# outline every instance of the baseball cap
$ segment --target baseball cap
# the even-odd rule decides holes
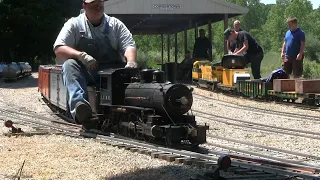
[[[233,29],[227,28],[224,32],[225,39],[228,40],[228,38],[231,33],[231,32],[235,31]]]
[[[96,0],[83,0],[84,3],[90,3]]]

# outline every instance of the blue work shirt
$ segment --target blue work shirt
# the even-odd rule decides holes
[[[296,31],[294,31],[288,30],[285,36],[285,44],[286,42],[285,51],[285,56],[297,56],[299,53],[301,45],[301,41],[305,41],[305,35],[304,31],[299,28],[297,28]]]

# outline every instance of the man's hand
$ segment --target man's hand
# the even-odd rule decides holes
[[[281,59],[284,59],[285,57],[285,56],[284,52],[281,52]]]
[[[85,52],[81,52],[79,55],[78,59],[82,62],[87,69],[87,70],[91,71],[96,69],[97,67],[97,62],[93,57],[89,55]]]
[[[127,68],[137,68],[137,63],[133,61],[128,61],[126,66],[124,67]]]
[[[302,55],[303,54],[299,53],[296,58],[298,60],[302,60]]]

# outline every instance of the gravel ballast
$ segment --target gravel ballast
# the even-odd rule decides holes
[[[320,126],[320,121],[312,120],[308,119],[287,117],[274,114],[256,112],[253,110],[242,110],[237,107],[246,106],[257,107],[265,109],[301,114],[306,115],[320,116],[320,112],[309,110],[305,110],[284,105],[269,103],[258,102],[237,98],[229,97],[225,95],[207,91],[195,87],[194,92],[211,98],[194,98],[193,109],[215,115],[224,117],[226,118],[212,117],[206,115],[202,115],[208,118],[204,118],[196,117],[197,122],[201,124],[207,123],[210,127],[209,134],[257,144],[293,151],[319,156],[320,156],[320,140],[316,139],[301,137],[297,137],[293,135],[288,135],[281,133],[269,132],[253,129],[249,127],[247,128],[228,124],[228,122],[242,124],[258,123],[272,126],[314,132],[319,132]],[[238,105],[227,106],[227,103],[220,103],[219,100],[228,101]],[[247,149],[247,145],[232,145],[235,147],[242,149]],[[247,121],[247,123],[240,122],[229,120],[231,119]],[[218,143],[220,140],[213,139],[208,141]],[[223,120],[225,123],[214,121],[216,119]],[[263,154],[270,154],[270,152],[264,151]],[[263,127],[264,129],[268,129],[267,127]]]
[[[204,171],[194,167],[178,165],[161,160],[153,159],[148,156],[130,152],[125,150],[91,141],[88,139],[79,139],[57,135],[49,135],[26,137],[9,137],[2,135],[0,137],[0,179],[11,179],[17,172],[25,159],[26,163],[23,169],[23,177],[33,176],[28,179],[182,179],[187,179],[196,174]],[[277,104],[256,102],[227,96],[202,90],[195,88],[194,92],[211,98],[203,99],[194,98],[194,102],[192,109],[223,117],[237,119],[274,126],[317,132],[320,127],[320,122],[309,120],[279,116],[275,114],[259,113],[253,111],[238,109],[236,104],[228,107],[222,103],[217,103],[221,100],[228,101],[235,103],[239,106],[243,105],[268,109],[309,115],[320,116],[319,112],[304,110]],[[253,143],[320,156],[319,148],[320,140],[293,136],[255,130],[249,128],[239,127],[226,123],[218,122],[205,118],[196,117],[196,120],[201,124],[207,123],[210,127],[209,134],[216,135]],[[4,83],[0,80],[0,100],[13,105],[19,106],[47,117],[52,117],[39,99],[39,95],[37,85],[37,72],[30,77],[10,84]],[[261,152],[256,148],[249,148],[248,146],[224,142],[223,144],[229,146],[271,155],[269,151]],[[220,140],[208,138],[208,142],[215,143],[222,143]],[[0,127],[0,134],[8,132],[8,128]],[[30,127],[16,125],[26,131],[31,131]],[[211,146],[205,145],[205,147],[222,150]],[[240,122],[229,121],[233,123],[238,123]]]

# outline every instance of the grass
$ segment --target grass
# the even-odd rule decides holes
[[[272,52],[270,52],[265,54],[260,67],[261,77],[266,77],[270,75],[270,74],[273,70],[281,68],[282,62],[282,60],[280,58],[280,53]],[[248,68],[248,69],[252,77],[253,77],[251,70],[250,64]]]

